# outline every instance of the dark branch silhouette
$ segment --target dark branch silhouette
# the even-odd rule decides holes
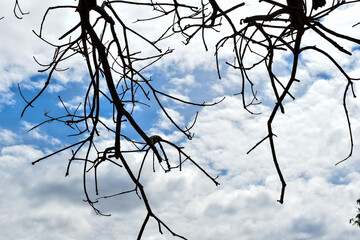
[[[352,217],[349,221],[349,223],[358,227],[360,227],[360,209],[358,206],[357,210],[357,214],[353,219]],[[360,205],[360,199],[359,199],[356,201],[357,205]]]
[[[18,1],[19,0],[15,0],[15,2],[13,10],[14,15],[19,19],[22,19],[22,16],[27,15],[31,12],[23,12],[23,10],[22,10]]]
[[[171,50],[162,50],[157,45],[161,38],[154,41],[131,29],[112,6],[116,4],[136,4],[140,6],[151,6],[162,11],[158,17],[173,13],[175,20],[180,7],[193,12],[193,7],[183,4],[173,3],[169,4],[153,3],[149,4],[123,1],[106,1],[100,6],[94,1],[79,0],[78,6],[55,6],[48,8],[44,16],[38,33],[34,32],[38,37],[55,48],[53,59],[49,64],[42,64],[36,61],[44,68],[40,71],[48,73],[48,77],[43,87],[34,98],[28,101],[22,93],[19,85],[20,94],[27,103],[21,115],[22,117],[29,107],[33,107],[36,100],[44,93],[51,82],[54,72],[58,71],[59,64],[76,55],[83,55],[88,71],[89,80],[87,91],[78,107],[74,112],[70,112],[65,103],[59,98],[66,114],[54,117],[46,113],[47,120],[33,127],[30,131],[46,123],[55,122],[61,122],[76,132],[73,136],[83,137],[83,139],[56,151],[33,162],[35,164],[59,153],[66,150],[72,150],[65,176],[69,175],[71,164],[75,161],[83,162],[83,184],[85,199],[97,214],[109,216],[96,207],[96,203],[101,199],[127,194],[137,194],[144,204],[147,213],[138,234],[137,240],[141,238],[149,220],[153,219],[158,222],[160,234],[165,229],[175,236],[185,240],[184,237],[176,233],[162,220],[154,213],[141,180],[144,164],[151,152],[153,153],[153,162],[157,162],[166,173],[174,169],[181,170],[184,162],[190,162],[215,184],[219,185],[216,179],[209,174],[177,145],[159,136],[149,136],[142,128],[140,124],[127,109],[133,109],[136,104],[147,104],[140,99],[144,98],[148,100],[153,97],[171,123],[180,131],[190,139],[194,136],[190,131],[195,122],[189,127],[182,128],[165,108],[159,98],[161,96],[186,104],[203,107],[213,105],[218,103],[194,103],[183,100],[156,89],[151,85],[151,81],[141,73],[145,68],[156,62],[164,56],[172,52]],[[110,162],[113,166],[123,169],[134,185],[133,189],[116,194],[92,199],[88,189],[88,175],[93,174],[95,181],[96,196],[99,194],[97,174],[98,167],[106,162]],[[65,44],[50,43],[46,39],[43,32],[43,26],[50,13],[59,9],[67,9],[77,11],[81,20],[73,27],[60,36],[58,40],[69,39]],[[102,122],[100,109],[104,102],[99,97],[105,96],[105,101],[113,105],[115,129]],[[102,127],[114,133],[114,144],[103,149],[99,149],[95,140],[101,137],[99,129]],[[134,37],[140,39],[143,43],[154,49],[158,53],[150,56],[143,56],[138,52],[134,52],[135,47],[130,40]],[[130,167],[127,157],[130,154],[143,154],[143,160],[137,170]],[[124,135],[122,131],[125,125],[135,130],[141,140]],[[167,152],[170,147],[178,152],[178,163],[174,164],[174,160]],[[133,146],[133,150],[123,146],[125,142],[130,142]],[[107,31],[110,32],[110,38],[105,39],[103,33]],[[100,81],[106,83],[106,89],[101,89]],[[171,10],[164,10],[166,6]],[[130,108],[125,107],[130,104]]]
[[[353,135],[346,101],[349,90],[355,98],[353,83],[359,79],[350,77],[337,60],[324,49],[316,44],[305,46],[302,39],[310,30],[344,54],[351,55],[351,51],[341,46],[342,41],[348,41],[360,45],[360,40],[335,31],[324,25],[320,20],[344,5],[358,4],[358,0],[348,1],[333,1],[326,4],[325,0],[304,1],[300,0],[287,0],[286,5],[274,0],[262,0],[258,3],[269,8],[262,14],[242,17],[240,22],[233,20],[230,16],[246,5],[242,1],[226,9],[217,0],[180,2],[176,0],[166,2],[107,0],[100,5],[94,1],[79,0],[77,5],[61,5],[48,8],[43,17],[39,32],[34,32],[40,39],[54,47],[53,61],[47,64],[38,63],[49,76],[42,89],[30,100],[26,100],[19,85],[19,91],[26,104],[21,116],[27,111],[46,90],[60,64],[77,54],[82,56],[88,72],[88,84],[86,93],[74,112],[70,112],[65,103],[58,97],[64,109],[64,116],[52,116],[45,114],[47,120],[35,126],[33,130],[45,123],[60,122],[74,131],[73,135],[83,139],[36,160],[33,164],[66,150],[72,151],[66,172],[67,176],[73,161],[83,162],[83,185],[86,200],[97,214],[105,215],[95,206],[99,200],[129,194],[137,194],[142,201],[147,212],[136,239],[141,239],[150,218],[158,223],[160,234],[164,228],[176,237],[186,239],[176,233],[162,220],[153,211],[141,179],[145,162],[152,156],[152,163],[156,162],[166,172],[176,169],[181,170],[185,162],[190,162],[215,184],[219,185],[216,179],[209,174],[179,146],[157,135],[149,136],[129,109],[133,109],[138,104],[149,105],[148,101],[153,98],[170,122],[190,140],[193,136],[191,129],[197,120],[189,127],[179,125],[162,103],[159,96],[174,100],[184,104],[204,107],[219,103],[202,104],[185,101],[153,87],[151,79],[143,75],[144,70],[165,56],[172,53],[172,49],[161,49],[158,43],[175,34],[182,34],[187,45],[197,35],[201,36],[204,48],[208,51],[207,31],[218,31],[224,25],[230,28],[230,33],[224,34],[215,47],[215,58],[219,78],[221,78],[220,66],[222,63],[219,56],[225,45],[231,44],[234,55],[234,62],[225,63],[240,72],[239,87],[244,109],[251,114],[259,114],[252,108],[261,103],[257,95],[256,87],[250,73],[260,66],[264,67],[267,73],[264,77],[269,81],[275,102],[267,121],[267,134],[250,149],[248,154],[261,144],[267,141],[271,150],[271,157],[281,183],[279,202],[284,203],[286,183],[281,167],[274,140],[276,130],[272,125],[279,112],[285,113],[284,101],[288,98],[295,99],[291,92],[293,85],[300,82],[297,73],[301,64],[300,56],[308,51],[313,51],[327,58],[334,68],[341,72],[346,82],[343,97],[343,105],[349,131],[350,145],[350,152],[340,163],[351,157],[353,150]],[[99,194],[97,174],[98,167],[106,162],[122,169],[133,183],[132,189],[92,199],[88,191],[88,174],[94,174],[96,195]],[[172,20],[162,34],[152,40],[127,25],[123,15],[114,8],[129,5],[150,9],[155,15],[148,18],[139,17],[136,22],[151,25],[151,20],[172,16]],[[43,26],[50,13],[60,9],[67,9],[78,13],[80,21],[59,36],[59,41],[67,43],[49,42],[43,32]],[[292,65],[287,81],[281,82],[274,69],[277,65],[276,57],[285,51],[290,52]],[[102,121],[100,109],[104,101],[113,105],[113,122],[115,127],[109,126]],[[96,140],[101,137],[99,128],[104,128],[113,134],[113,144],[99,150]],[[137,50],[132,41],[134,37],[144,44],[155,52],[147,56]],[[137,169],[131,169],[127,158],[128,154],[142,154],[142,160]],[[126,126],[134,130],[139,137],[127,136],[122,130]],[[175,164],[173,157],[168,149],[175,150],[178,154]],[[24,16],[16,0],[15,8]],[[130,143],[132,148],[126,148],[124,143]]]
[[[260,15],[249,16],[242,19],[240,25],[233,21],[228,14],[244,4],[242,3],[227,10],[222,10],[216,1],[209,1],[210,14],[203,13],[202,25],[189,24],[182,28],[189,43],[196,33],[200,32],[204,35],[204,29],[209,29],[220,24],[228,24],[233,33],[222,38],[216,45],[216,59],[218,66],[218,73],[220,78],[219,61],[218,55],[221,49],[225,44],[229,43],[233,45],[235,62],[227,64],[240,71],[242,78],[238,80],[241,84],[240,94],[243,100],[243,106],[250,114],[258,114],[251,110],[252,106],[260,104],[254,84],[249,73],[262,64],[267,71],[270,83],[276,102],[268,119],[267,126],[268,134],[251,149],[249,153],[266,140],[269,142],[273,161],[282,186],[279,200],[280,204],[284,202],[286,183],[280,167],[274,141],[274,135],[273,122],[278,112],[285,113],[283,102],[288,97],[295,99],[291,93],[291,89],[295,82],[301,81],[295,77],[300,64],[299,57],[303,52],[309,50],[316,51],[329,59],[348,81],[344,91],[343,104],[349,130],[350,144],[350,151],[347,157],[339,163],[349,158],[353,151],[353,140],[350,119],[346,104],[347,93],[351,88],[354,98],[353,83],[358,79],[350,77],[337,61],[323,49],[315,45],[311,46],[303,46],[302,41],[303,36],[309,31],[313,31],[330,43],[333,47],[350,56],[351,52],[343,48],[337,40],[343,40],[352,42],[356,44],[360,44],[358,39],[334,31],[323,25],[320,20],[342,6],[358,3],[360,1],[334,1],[321,11],[316,13],[313,11],[324,7],[326,3],[324,0],[314,0],[310,7],[307,2],[302,0],[287,0],[287,5],[271,0],[261,0],[266,4],[271,6],[270,11]],[[292,56],[292,65],[290,75],[286,83],[280,82],[278,77],[274,70],[275,56],[285,51],[290,51]],[[256,54],[258,60],[250,66],[247,60]],[[250,89],[252,96],[250,103],[246,100]],[[225,23],[220,20],[225,18]],[[308,12],[309,7],[313,9]],[[255,48],[260,50],[254,52]],[[209,21],[212,24],[206,25]]]

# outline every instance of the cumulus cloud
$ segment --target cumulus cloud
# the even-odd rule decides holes
[[[3,145],[9,145],[14,144],[21,138],[17,134],[10,130],[6,129],[0,129],[0,144]]]
[[[302,58],[302,65],[299,69],[300,82],[294,89],[297,100],[285,103],[285,115],[277,115],[274,124],[275,141],[280,165],[287,183],[284,205],[277,203],[281,186],[272,161],[268,143],[265,141],[250,153],[245,153],[266,135],[266,122],[274,101],[266,83],[259,88],[267,102],[256,109],[261,115],[251,115],[242,109],[241,98],[229,94],[240,90],[238,72],[223,67],[223,79],[216,85],[211,86],[213,92],[204,92],[204,97],[213,97],[213,93],[228,94],[226,99],[219,105],[202,109],[193,131],[195,135],[194,140],[185,142],[180,132],[174,132],[169,121],[164,115],[160,115],[154,127],[148,131],[178,142],[191,157],[213,176],[217,176],[221,185],[217,187],[189,161],[185,162],[181,172],[177,169],[164,174],[159,166],[152,172],[152,158],[147,159],[144,168],[143,181],[155,213],[175,231],[191,239],[209,240],[216,239],[355,239],[359,231],[347,222],[355,213],[355,202],[359,195],[358,187],[360,183],[358,144],[355,140],[355,149],[352,158],[336,167],[335,163],[347,156],[350,144],[342,102],[342,92],[346,82],[318,55],[310,53]],[[97,206],[105,213],[112,213],[112,217],[97,217],[90,207],[83,201],[82,162],[73,163],[69,177],[64,177],[70,153],[65,152],[32,166],[31,162],[49,153],[49,145],[37,146],[23,142],[19,133],[2,126],[0,130],[0,190],[1,200],[0,235],[7,239],[117,239],[134,239],[146,214],[143,203],[134,193],[110,199],[100,199]],[[37,17],[32,23],[20,23],[21,31],[4,24],[9,33],[0,36],[8,43],[7,37],[22,35],[7,49],[1,47],[1,56],[8,56],[6,61],[0,61],[0,69],[5,77],[0,86],[0,90],[10,94],[9,89],[15,82],[30,78],[37,68],[30,64],[32,54],[44,59],[48,59],[47,50],[23,29],[37,28],[43,8],[29,0],[22,7]],[[158,66],[169,67],[169,77],[172,64],[187,75],[172,77],[170,81],[174,86],[173,93],[191,97],[190,92],[183,92],[198,83],[202,86],[205,80],[199,81],[198,71],[214,70],[213,52],[196,54],[203,41],[198,38],[184,48],[181,41],[163,44],[167,46],[181,46],[174,54],[158,62]],[[105,195],[131,189],[133,185],[122,168],[113,168],[111,164],[104,164],[99,170],[100,194]],[[359,106],[356,100],[349,98],[348,103],[354,137],[359,135]],[[77,81],[83,77],[81,70],[57,76],[58,84],[52,90],[58,92],[71,81]],[[158,225],[152,220],[145,232],[146,239],[172,239],[165,229],[162,237],[157,231]],[[185,110],[180,108],[167,108],[168,112],[181,127],[187,123]],[[58,144],[63,141],[39,130],[29,132],[31,138]],[[60,15],[55,15],[51,23],[64,30],[63,22],[57,23],[55,17],[63,17],[66,26],[72,26],[72,20]],[[114,144],[109,133],[105,138],[97,142],[99,149]],[[355,76],[358,71],[355,63],[346,58],[342,62]],[[142,158],[140,154],[129,159],[134,170]],[[263,70],[253,74],[256,83],[263,84]],[[71,108],[76,107],[79,100],[76,96],[65,103]],[[208,46],[216,42],[215,33],[208,32]],[[13,48],[23,43],[23,39],[33,39],[21,50]],[[22,121],[24,132],[33,126],[27,122]],[[289,67],[282,55],[279,60],[284,68]],[[94,178],[90,175],[87,184],[93,187]],[[285,81],[288,71],[279,69]],[[101,118],[104,122],[113,125],[110,118]],[[150,37],[153,29],[143,27]],[[233,1],[222,1],[224,8]],[[340,13],[347,18],[352,14]],[[169,156],[177,157],[172,151]],[[3,6],[11,7],[2,1]],[[224,54],[224,58],[231,56]]]
[[[5,17],[1,21],[1,29],[5,34],[1,34],[0,39],[1,43],[7,43],[1,45],[0,50],[1,59],[0,62],[0,71],[1,75],[0,88],[1,95],[0,99],[0,103],[4,104],[13,104],[9,99],[11,98],[3,96],[11,95],[11,87],[13,87],[18,83],[24,83],[25,87],[30,87],[34,89],[41,87],[44,82],[43,78],[36,82],[29,80],[38,74],[38,70],[43,68],[36,63],[33,58],[35,58],[43,65],[49,64],[52,59],[53,47],[49,45],[37,37],[32,30],[39,34],[39,26],[42,20],[42,16],[50,5],[64,3],[58,0],[51,3],[47,1],[38,2],[30,1],[20,2],[23,12],[30,12],[31,14],[23,16],[21,20],[16,18],[13,13],[13,4],[5,0],[1,0],[0,4],[2,11],[1,15]],[[45,24],[44,29],[45,38],[50,41],[58,38],[60,33],[72,25],[75,17],[74,12],[70,10],[64,11],[55,11],[49,12],[49,21]],[[61,86],[69,82],[77,82],[81,81],[84,74],[85,67],[78,63],[83,60],[77,58],[70,58],[67,63],[79,66],[67,72],[56,72],[54,76],[57,82],[57,87],[52,86],[50,91],[55,92],[61,90]],[[60,66],[58,68],[66,68],[70,65]],[[47,24],[52,26],[50,29]]]
[[[181,113],[173,109],[168,108],[164,108],[167,113],[173,120],[176,123],[180,126],[182,126],[184,123],[184,118],[181,114]],[[161,118],[157,125],[160,129],[167,130],[169,130],[173,128],[174,126],[165,114],[164,112],[161,112]]]

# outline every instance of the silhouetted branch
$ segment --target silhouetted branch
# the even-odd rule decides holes
[[[218,41],[215,54],[219,78],[220,78],[219,57],[219,53],[222,47],[229,43],[233,45],[234,56],[235,62],[227,64],[240,71],[241,92],[239,94],[242,96],[243,106],[249,113],[254,114],[250,108],[255,105],[259,104],[254,85],[249,73],[257,67],[264,63],[270,84],[276,100],[275,105],[272,110],[267,122],[268,134],[247,152],[249,153],[266,140],[269,140],[273,161],[282,185],[279,202],[283,203],[284,195],[286,184],[278,162],[278,157],[275,150],[275,146],[273,138],[274,134],[272,124],[277,112],[285,113],[283,102],[286,96],[291,97],[294,101],[295,97],[290,92],[293,83],[300,81],[296,78],[296,74],[299,64],[299,56],[304,50],[311,49],[320,52],[336,65],[336,66],[348,80],[344,93],[343,102],[344,109],[347,120],[350,138],[351,148],[347,159],[352,155],[353,147],[353,140],[350,120],[346,104],[346,98],[349,87],[353,88],[352,80],[334,59],[324,50],[311,46],[302,46],[301,41],[303,36],[307,31],[312,30],[322,38],[327,41],[337,49],[346,54],[351,55],[351,52],[343,48],[336,40],[343,40],[352,42],[356,44],[360,44],[360,40],[356,38],[334,31],[324,26],[319,20],[332,13],[341,6],[358,3],[360,1],[333,1],[333,3],[324,7],[326,1],[313,1],[310,13],[307,12],[309,2],[298,0],[288,0],[287,5],[271,0],[262,0],[270,7],[270,11],[263,14],[248,16],[242,19],[240,26],[234,23],[226,11],[222,11],[216,1],[209,1],[212,10],[212,14],[203,14],[203,18],[210,16],[207,20],[203,20],[203,26],[193,25],[188,26],[183,30],[187,30],[197,26],[198,29],[191,34],[187,34],[189,41],[193,38],[194,34],[201,31],[204,36],[203,30],[207,28],[204,23],[207,21],[214,23],[221,17],[225,19],[232,32]],[[293,60],[289,78],[285,84],[281,82],[273,69],[276,65],[275,56],[282,51],[290,50]],[[256,61],[249,65],[248,60],[252,56],[256,56]],[[247,102],[248,97],[247,94],[252,94],[251,102]],[[325,7],[317,13],[313,11]]]
[[[13,10],[14,15],[19,19],[22,19],[22,16],[27,15],[31,12],[23,12],[21,8],[18,0],[15,0],[15,2]],[[19,14],[20,12],[20,16]]]
[[[202,172],[217,185],[219,185],[215,178],[211,177],[208,173],[179,147],[174,143],[162,139],[158,140],[153,136],[149,137],[138,121],[134,117],[131,111],[127,110],[126,105],[134,106],[138,103],[149,105],[139,100],[141,94],[150,101],[149,93],[153,93],[156,102],[173,125],[190,139],[192,135],[190,130],[196,122],[197,114],[194,121],[190,127],[180,128],[167,111],[157,95],[183,103],[201,107],[212,106],[222,101],[209,104],[204,103],[200,104],[182,100],[176,97],[158,90],[151,85],[151,80],[143,76],[141,72],[172,51],[168,49],[164,51],[156,44],[166,36],[164,35],[154,41],[147,38],[127,25],[123,19],[122,13],[114,9],[112,4],[121,5],[136,5],[140,7],[152,7],[161,13],[154,18],[150,18],[142,21],[147,21],[171,14],[175,16],[170,28],[174,30],[175,25],[180,26],[181,20],[194,18],[198,11],[195,7],[174,1],[169,3],[157,3],[151,2],[145,3],[126,1],[104,1],[100,7],[95,1],[79,0],[77,6],[63,5],[49,7],[44,14],[39,31],[36,35],[55,49],[52,61],[46,65],[34,60],[43,68],[40,72],[47,72],[48,76],[42,89],[29,101],[21,94],[26,103],[21,116],[44,93],[49,85],[55,71],[63,71],[57,67],[62,63],[76,55],[82,55],[88,72],[88,86],[82,100],[72,113],[60,96],[59,100],[64,110],[64,115],[54,117],[45,112],[47,119],[33,127],[29,131],[37,128],[46,123],[61,122],[76,132],[70,136],[85,137],[76,143],[62,148],[33,162],[35,164],[66,150],[72,150],[65,176],[69,175],[71,163],[75,161],[83,162],[83,187],[86,201],[98,215],[110,216],[101,212],[95,205],[99,200],[127,194],[136,193],[142,201],[147,211],[147,215],[138,233],[138,239],[141,238],[150,218],[157,221],[160,234],[164,228],[174,236],[182,239],[186,238],[171,230],[153,211],[140,177],[142,172],[144,163],[149,151],[153,152],[153,162],[157,161],[160,166],[167,172],[175,168],[180,168],[184,161],[190,161]],[[88,174],[94,174],[95,195],[99,195],[98,168],[106,162],[111,163],[113,167],[122,168],[135,186],[133,190],[121,191],[116,194],[108,195],[92,200],[88,185]],[[45,40],[44,25],[50,13],[60,9],[76,10],[81,20],[61,35],[58,40],[69,39],[65,44],[59,44]],[[103,100],[113,105],[113,121],[115,128],[100,120],[101,114],[100,109],[103,104]],[[114,135],[113,145],[100,149],[95,141],[101,137],[99,127],[106,129]],[[129,165],[125,154],[144,154],[144,158],[140,166],[136,177]],[[137,39],[157,52],[148,56],[134,50],[132,38]],[[172,158],[164,144],[176,149],[179,155],[179,165],[174,166],[170,163]],[[137,140],[122,133],[125,124],[136,132],[141,140]],[[126,141],[132,143],[134,149],[124,149],[123,145]],[[189,15],[184,16],[180,15],[180,9],[185,9],[190,11]],[[106,88],[102,89],[101,81],[106,82]],[[105,100],[100,99],[100,95],[105,96]],[[91,19],[90,15],[96,17]],[[105,36],[105,32],[110,33]]]
[[[65,71],[58,66],[75,56],[81,56],[87,68],[88,77],[86,92],[73,113],[59,96],[60,103],[64,109],[63,116],[51,116],[46,112],[47,119],[29,130],[35,129],[45,123],[61,122],[75,133],[70,135],[84,138],[73,144],[62,148],[33,162],[33,164],[66,150],[72,150],[65,176],[69,174],[72,161],[79,161],[83,163],[83,186],[85,199],[97,214],[104,215],[95,205],[99,200],[134,193],[141,199],[146,210],[146,215],[136,237],[140,240],[150,219],[157,221],[160,234],[165,229],[175,237],[186,239],[170,229],[153,211],[141,179],[145,162],[152,152],[153,172],[157,163],[166,173],[177,168],[180,172],[185,161],[190,162],[215,184],[219,185],[218,181],[209,174],[177,145],[157,135],[150,136],[133,115],[133,110],[138,103],[150,107],[150,98],[154,97],[156,104],[175,128],[190,139],[194,136],[190,131],[197,120],[197,112],[190,126],[181,127],[169,112],[159,96],[185,104],[200,107],[211,106],[219,103],[224,99],[210,104],[187,101],[155,88],[150,77],[145,77],[142,72],[167,55],[173,53],[172,48],[162,49],[159,43],[175,34],[181,34],[188,45],[199,33],[205,50],[209,49],[206,35],[208,30],[222,34],[214,48],[218,76],[221,78],[221,53],[225,46],[230,46],[233,51],[233,60],[224,63],[240,72],[238,94],[242,99],[243,108],[251,114],[259,114],[254,107],[261,103],[251,72],[263,66],[265,73],[263,79],[268,82],[274,97],[274,104],[267,120],[267,135],[250,149],[248,154],[264,142],[268,140],[273,162],[281,183],[279,203],[284,203],[286,182],[281,170],[274,140],[275,132],[273,124],[278,112],[285,113],[284,101],[288,98],[295,99],[291,92],[294,83],[298,82],[297,73],[301,64],[300,55],[309,50],[315,51],[328,58],[347,80],[343,96],[343,104],[350,137],[350,153],[342,162],[351,157],[354,145],[350,118],[346,103],[348,91],[352,91],[354,97],[353,81],[359,79],[351,78],[330,53],[314,45],[304,46],[302,39],[310,30],[341,52],[350,55],[350,51],[341,46],[340,40],[360,44],[360,39],[334,31],[322,24],[321,19],[331,14],[340,7],[358,3],[358,0],[349,1],[341,0],[326,4],[324,0],[309,1],[297,0],[288,0],[286,4],[273,0],[263,0],[258,3],[269,8],[259,15],[241,16],[240,22],[231,18],[246,4],[242,2],[226,8],[219,1],[213,0],[193,1],[186,3],[176,0],[164,2],[107,0],[98,6],[95,1],[79,0],[77,5],[61,5],[49,7],[43,15],[38,33],[34,32],[40,39],[54,48],[53,59],[45,65],[34,58],[41,68],[40,72],[46,72],[48,77],[40,91],[28,102],[18,86],[20,94],[26,103],[21,115],[30,107],[34,107],[34,103],[47,89],[55,71]],[[104,163],[110,163],[112,167],[120,168],[132,182],[134,188],[114,194],[98,197],[93,201],[90,197],[87,178],[89,174],[94,174],[95,195],[99,195],[98,170]],[[171,20],[159,36],[148,37],[131,27],[120,10],[123,6],[150,9],[154,16],[138,16],[136,22],[148,24],[147,28],[151,27],[151,21],[171,16]],[[51,13],[60,9],[75,10],[81,19],[58,37],[60,43],[47,41],[43,26]],[[286,50],[292,59],[292,65],[286,81],[274,70],[278,65],[277,59]],[[113,137],[113,143],[101,149],[97,143],[101,136],[102,128],[111,133]],[[112,125],[101,120],[102,114],[100,110],[104,104],[112,104]],[[142,160],[137,169],[130,169],[127,154],[142,155]],[[122,130],[126,127],[133,130],[138,135],[130,137]],[[149,47],[151,53],[147,54],[139,49]],[[14,14],[16,9],[24,16],[16,0]],[[171,150],[177,152],[177,158],[170,154]],[[223,33],[220,28],[225,25],[227,30]],[[132,147],[124,147],[126,141]],[[142,46],[135,45],[138,41]]]

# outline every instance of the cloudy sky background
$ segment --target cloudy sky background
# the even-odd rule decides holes
[[[334,164],[347,156],[350,146],[342,99],[346,81],[330,62],[310,51],[302,56],[302,62],[297,75],[301,82],[295,84],[292,93],[296,96],[296,101],[287,101],[285,105],[286,114],[277,117],[274,123],[275,138],[279,162],[288,185],[283,206],[275,201],[279,198],[281,185],[272,162],[268,142],[264,143],[247,155],[247,151],[266,135],[266,122],[274,101],[267,81],[260,70],[253,74],[262,105],[256,108],[263,113],[257,116],[251,115],[242,109],[241,97],[232,95],[240,90],[240,74],[222,65],[222,80],[217,78],[213,48],[205,52],[200,39],[196,39],[186,47],[176,38],[161,44],[165,47],[176,48],[175,52],[146,73],[153,75],[154,83],[158,88],[197,102],[210,102],[226,96],[222,103],[213,107],[198,109],[168,102],[173,115],[181,125],[189,125],[196,111],[200,111],[197,123],[193,130],[195,137],[191,142],[173,129],[156,107],[150,109],[140,108],[134,112],[149,134],[157,133],[184,146],[187,153],[213,175],[220,175],[219,181],[221,185],[217,187],[190,163],[185,164],[182,172],[175,171],[165,174],[159,170],[152,174],[150,160],[144,171],[144,184],[155,213],[176,232],[190,239],[212,240],[221,239],[354,239],[360,235],[360,230],[350,225],[348,220],[356,215],[355,201],[360,197],[360,139],[360,107],[358,99],[348,98],[348,107],[351,118],[355,143],[353,157],[338,166]],[[26,134],[27,130],[43,119],[42,115],[48,111],[55,114],[61,112],[57,96],[61,95],[68,104],[76,104],[79,98],[73,89],[82,85],[87,79],[84,64],[78,59],[71,60],[68,64],[77,64],[75,68],[55,75],[49,91],[20,119],[21,110],[25,105],[17,90],[17,83],[21,83],[22,88],[27,96],[33,96],[47,77],[38,73],[39,66],[33,61],[33,56],[45,63],[52,58],[52,49],[33,34],[32,30],[38,31],[41,18],[49,4],[77,4],[73,1],[21,1],[22,10],[31,12],[18,21],[12,13],[13,3],[7,0],[0,0],[0,15],[5,17],[0,22],[0,77],[0,237],[7,239],[134,239],[146,214],[143,203],[133,193],[108,200],[102,200],[98,206],[105,213],[112,213],[111,217],[99,217],[83,200],[81,164],[74,164],[68,177],[64,177],[70,152],[64,152],[32,167],[31,162],[70,142],[65,136],[61,125],[47,125]],[[358,20],[359,5],[342,9],[325,19],[324,25],[359,38],[359,29],[350,27]],[[353,56],[349,57],[338,53],[310,33],[304,38],[304,44],[314,44],[326,48],[353,77],[359,77],[360,52],[350,43],[341,43],[347,49],[353,49]],[[109,194],[131,188],[131,183],[122,170],[106,167],[101,168],[100,188],[101,194]],[[76,22],[76,16],[71,10],[52,14],[45,28],[48,39],[56,39]],[[158,234],[156,222],[152,221],[146,229],[144,239],[173,239],[164,229],[164,235]],[[278,72],[285,80],[288,73],[289,63],[279,58]],[[266,8],[254,8],[252,4],[240,11],[245,15],[253,11],[266,12]],[[137,25],[134,27],[150,35],[157,29]],[[208,47],[216,42],[217,35],[208,32]],[[112,139],[105,134],[99,145],[105,146]],[[223,60],[231,59],[231,53],[224,50],[221,55]],[[123,11],[131,16],[133,12]],[[230,5],[236,1],[226,1]],[[354,90],[360,95],[356,85]],[[133,162],[140,160],[134,157]]]

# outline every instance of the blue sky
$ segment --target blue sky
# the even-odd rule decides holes
[[[347,223],[356,214],[355,202],[360,196],[360,141],[360,105],[358,99],[347,98],[352,124],[355,143],[353,157],[336,167],[335,163],[347,156],[350,145],[342,102],[342,96],[346,81],[330,62],[312,52],[304,53],[298,73],[299,81],[292,90],[297,100],[287,100],[285,106],[286,114],[278,116],[274,123],[276,149],[287,185],[284,205],[277,203],[281,186],[272,161],[268,144],[265,142],[249,154],[245,153],[266,135],[266,122],[274,101],[268,82],[264,77],[265,70],[260,68],[252,74],[262,105],[255,107],[262,115],[252,116],[242,109],[241,97],[232,95],[240,90],[240,73],[222,64],[222,80],[217,77],[213,48],[205,52],[199,37],[187,46],[182,45],[180,35],[162,43],[164,48],[175,48],[174,53],[163,59],[144,73],[152,76],[156,88],[195,102],[212,102],[226,96],[222,103],[212,107],[200,108],[175,104],[170,100],[163,102],[181,126],[190,125],[196,112],[199,111],[198,121],[193,130],[195,137],[190,142],[170,124],[153,103],[151,108],[139,106],[133,114],[148,134],[158,134],[185,147],[185,151],[214,176],[219,175],[220,186],[216,186],[190,163],[185,164],[181,172],[175,171],[165,174],[158,168],[153,174],[151,161],[146,162],[143,179],[153,209],[174,231],[191,239],[209,240],[216,239],[320,239],[356,239],[360,234],[360,230]],[[82,176],[82,164],[73,163],[69,177],[64,177],[70,153],[65,151],[34,166],[31,162],[76,140],[66,137],[70,132],[61,124],[46,124],[35,131],[25,132],[44,119],[43,113],[60,114],[64,111],[59,105],[59,94],[69,107],[78,105],[79,91],[87,80],[84,63],[79,58],[67,62],[78,68],[56,74],[48,91],[20,118],[21,111],[25,105],[16,87],[19,82],[27,99],[36,94],[46,76],[36,72],[39,68],[33,60],[32,55],[43,62],[52,58],[52,49],[34,35],[31,30],[38,30],[42,15],[48,5],[58,3],[75,4],[75,1],[23,1],[22,8],[32,13],[19,20],[12,15],[13,4],[6,0],[0,0],[0,15],[5,17],[0,23],[1,32],[0,38],[0,201],[0,236],[7,239],[134,239],[146,214],[143,204],[133,193],[112,199],[102,199],[97,206],[105,213],[112,213],[111,217],[100,217],[83,201]],[[106,165],[99,170],[100,194],[105,195],[127,190],[133,186],[122,170]],[[358,21],[359,5],[342,9],[322,22],[336,30],[359,37],[351,26]],[[74,13],[51,14],[46,30],[49,38],[54,39],[73,25]],[[332,48],[326,48],[353,77],[359,76],[360,51],[350,44],[342,43],[346,49],[353,49],[352,57],[339,54]],[[164,235],[158,234],[156,222],[151,221],[146,229],[144,239],[174,239],[164,229]],[[278,60],[276,72],[285,80],[289,73],[288,54],[284,53]],[[312,33],[304,37],[304,44],[314,44],[314,38],[321,47],[327,46]],[[266,7],[253,9],[257,3],[249,3],[250,8],[241,10],[243,15],[254,11],[268,11]],[[113,141],[110,135],[104,132],[98,146],[106,146]],[[232,59],[232,52],[224,49],[221,55],[221,61]],[[208,47],[216,42],[218,35],[208,32]],[[158,29],[135,25],[149,35]],[[103,118],[110,121],[111,115],[105,106]],[[139,156],[129,156],[130,162],[139,163]],[[237,1],[226,1],[229,5]],[[132,11],[124,13],[133,16]],[[360,95],[356,84],[355,91]]]

